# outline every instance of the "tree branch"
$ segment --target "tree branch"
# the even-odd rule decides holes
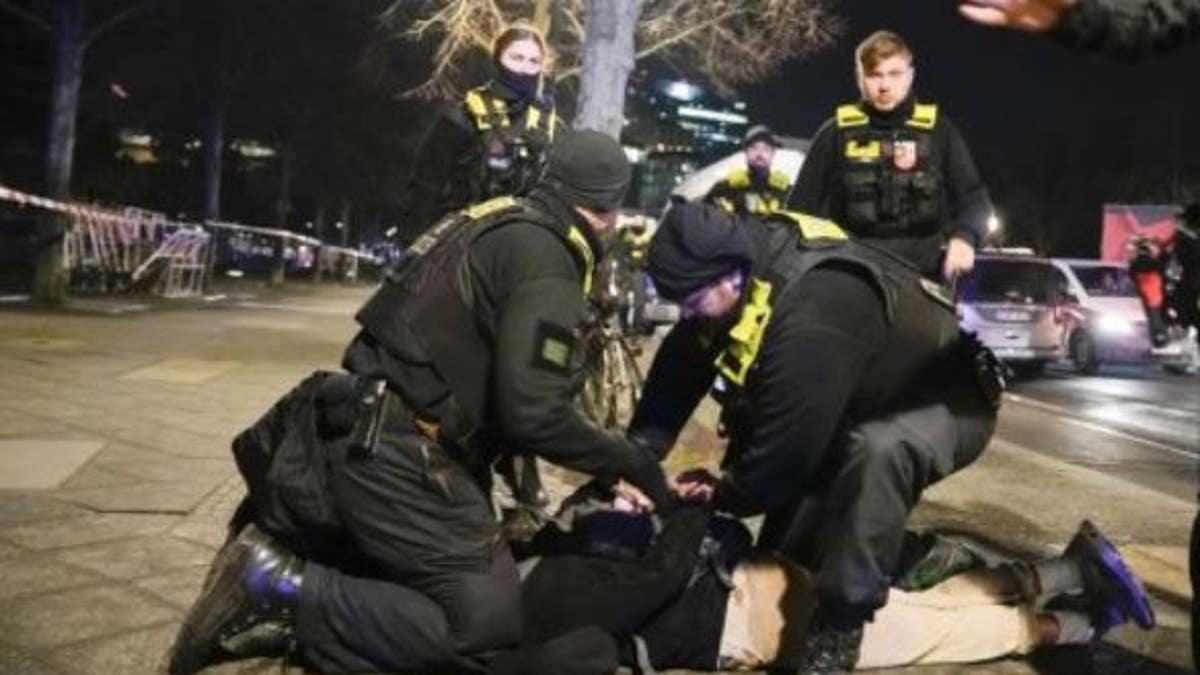
[[[723,14],[718,14],[707,20],[693,25],[660,40],[656,43],[640,50],[635,55],[635,60],[639,60],[682,41],[697,33],[701,32],[726,19],[737,14],[740,10],[728,10]]]
[[[141,0],[117,12],[105,20],[93,27],[86,35],[83,40],[83,44],[86,49],[95,40],[113,28],[127,20],[138,13],[147,9],[158,2],[158,0]]]
[[[7,0],[0,0],[0,9],[25,20],[46,33],[53,33],[54,29],[50,22],[34,13],[30,11],[13,4]]]

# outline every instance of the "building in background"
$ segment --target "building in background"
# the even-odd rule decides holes
[[[630,77],[627,94],[627,121],[621,138],[634,165],[634,176],[626,205],[648,213],[657,213],[666,203],[672,191],[690,174],[702,167],[740,149],[740,140],[750,123],[744,101],[729,102],[688,81],[655,77],[650,71],[640,69]]]

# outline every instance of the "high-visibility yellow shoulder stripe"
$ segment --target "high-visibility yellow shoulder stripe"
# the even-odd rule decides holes
[[[768,185],[773,189],[780,191],[787,191],[790,182],[787,175],[783,171],[772,170],[768,179]]]
[[[740,168],[734,170],[728,174],[726,181],[729,186],[736,189],[746,189],[751,185],[749,170],[746,168]]]
[[[477,128],[484,130],[491,128],[486,101],[485,101],[482,87],[470,90],[467,94],[464,101],[466,109],[471,116]]]
[[[513,196],[503,195],[470,206],[463,209],[463,213],[472,220],[479,220],[504,210],[518,206]]]
[[[928,130],[935,127],[937,120],[938,112],[936,104],[922,104],[918,103],[914,107],[913,113],[906,124],[911,127]]]
[[[729,332],[730,341],[728,345],[717,357],[714,364],[720,374],[736,385],[744,385],[747,374],[757,358],[772,312],[770,301],[772,286],[769,282],[756,278],[750,278],[748,286],[748,296],[738,321]]]
[[[869,117],[855,104],[845,104],[839,106],[836,110],[836,121],[838,128],[845,128],[863,126],[869,123]]]
[[[573,226],[568,230],[567,237],[568,241],[576,250],[580,255],[584,263],[584,268],[583,291],[585,298],[590,295],[593,281],[593,273],[595,265],[595,255],[587,239],[577,226]]]
[[[846,232],[838,225],[832,221],[793,211],[779,211],[778,214],[795,223],[803,238],[807,240],[827,239],[838,240],[845,240],[849,238]]]

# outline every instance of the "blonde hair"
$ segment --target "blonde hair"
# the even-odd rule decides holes
[[[904,55],[912,64],[913,54],[907,43],[898,34],[884,30],[880,30],[871,34],[858,45],[855,51],[856,68],[858,73],[863,74],[871,70],[881,62],[893,56]]]

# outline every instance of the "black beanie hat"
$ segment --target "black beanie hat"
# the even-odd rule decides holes
[[[648,253],[648,269],[659,295],[671,301],[680,302],[701,288],[736,270],[749,270],[752,260],[752,250],[743,221],[711,205],[681,203],[671,207],[664,216],[651,242]]]
[[[560,135],[549,150],[546,172],[542,181],[556,192],[569,204],[604,211],[611,211],[620,207],[631,176],[631,168],[622,148],[614,139],[600,132],[589,130],[579,130]]]

